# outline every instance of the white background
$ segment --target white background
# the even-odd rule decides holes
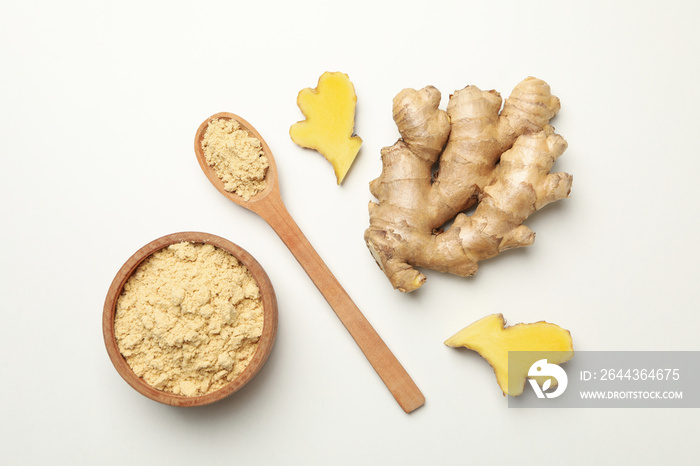
[[[0,463],[319,464],[493,464],[515,461],[527,464],[690,464],[697,459],[697,409],[509,410],[488,364],[474,353],[445,347],[442,341],[478,318],[501,311],[510,323],[548,320],[571,330],[576,350],[698,350],[697,234],[700,229],[698,136],[700,95],[700,5],[696,2],[444,2],[378,1],[322,2],[3,2],[0,18],[0,217],[2,224],[0,248],[0,439]],[[572,196],[537,213],[525,223],[538,233],[535,245],[484,262],[476,277],[466,279],[429,272],[426,286],[409,296],[393,290],[367,251],[362,235],[368,223],[369,181],[380,174],[379,150],[399,137],[391,118],[391,100],[402,88],[435,85],[446,96],[469,84],[500,91],[504,98],[528,74],[547,80],[563,105],[553,124],[570,146],[554,168],[574,174]],[[121,379],[107,357],[101,333],[102,305],[113,276],[132,252],[159,236],[188,229],[218,234],[249,250],[266,269],[276,289],[280,314],[278,338],[268,363],[250,385],[226,400],[204,408],[186,409],[163,406],[138,394]],[[203,119],[224,110],[247,118],[266,139],[277,160],[283,199],[300,227],[424,392],[427,404],[409,416],[399,408],[316,289],[277,236],[261,219],[223,198],[202,175],[193,152],[193,135]],[[331,166],[318,154],[293,145],[288,127],[302,117],[295,103],[298,90],[313,86],[325,70],[348,72],[358,93],[356,131],[365,143],[342,187],[337,187]]]

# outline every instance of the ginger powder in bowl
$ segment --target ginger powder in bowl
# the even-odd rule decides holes
[[[236,391],[255,375],[267,358],[273,343],[277,324],[276,301],[269,279],[258,263],[244,250],[222,238],[204,233],[191,232],[172,234],[154,241],[137,252],[121,269],[110,288],[105,306],[103,325],[105,340],[110,357],[123,378],[141,393],[157,401],[177,406],[194,406],[214,402]]]

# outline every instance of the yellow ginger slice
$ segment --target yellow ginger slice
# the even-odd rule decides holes
[[[506,322],[502,314],[492,314],[473,323],[446,340],[445,344],[451,347],[465,347],[476,352],[489,362],[495,373],[499,385],[505,395],[518,396],[522,394],[529,368],[538,360],[547,359],[548,364],[560,364],[573,358],[573,344],[570,332],[554,324],[542,321],[529,324],[518,324],[505,328]],[[509,372],[508,351],[521,351],[536,352],[511,355],[510,374]]]
[[[293,141],[300,146],[318,151],[333,165],[339,186],[342,182],[359,151],[363,139],[353,135],[356,102],[357,100],[353,84],[345,73],[337,72],[325,72],[319,79],[316,89],[306,88],[298,93],[297,104],[307,120],[295,123],[290,129],[290,135]]]

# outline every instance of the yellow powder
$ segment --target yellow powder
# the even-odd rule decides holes
[[[210,121],[202,141],[202,148],[207,162],[214,170],[217,175],[224,183],[224,190],[237,194],[247,201],[266,187],[265,176],[269,163],[262,149],[261,142],[242,129],[236,120],[215,119]]]
[[[263,329],[263,307],[258,286],[247,268],[228,252],[210,245],[184,242],[168,247],[152,255],[139,266],[127,281],[117,303],[115,318],[115,333],[119,350],[135,374],[157,389],[180,395],[191,396],[206,394],[222,387],[242,372],[254,355]]]

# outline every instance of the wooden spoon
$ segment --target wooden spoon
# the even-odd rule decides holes
[[[198,129],[195,138],[195,152],[200,165],[206,176],[219,192],[235,203],[258,214],[271,226],[289,249],[320,291],[374,368],[403,410],[408,413],[423,405],[426,399],[409,375],[346,292],[309,242],[288,212],[281,199],[276,166],[271,150],[262,137],[249,122],[234,114],[224,112],[213,115],[202,123]],[[260,140],[263,150],[269,161],[269,166],[266,176],[266,188],[247,201],[234,193],[226,191],[222,181],[205,159],[202,147],[202,140],[210,121],[216,119],[234,119],[252,136]]]

